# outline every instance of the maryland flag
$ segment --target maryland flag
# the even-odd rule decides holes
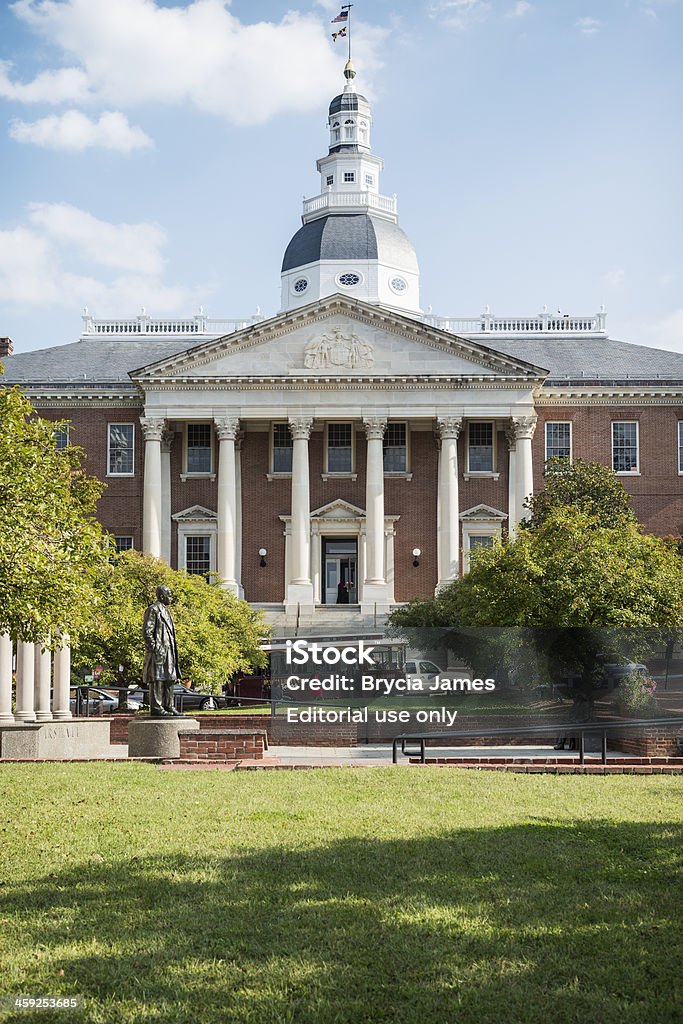
[[[346,25],[338,31],[333,33],[332,34],[332,38],[335,43],[338,38],[345,38],[347,35],[347,30]]]

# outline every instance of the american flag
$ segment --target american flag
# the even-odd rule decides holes
[[[348,18],[348,11],[341,11],[339,15],[334,19],[333,19],[331,23],[335,23],[346,22]]]

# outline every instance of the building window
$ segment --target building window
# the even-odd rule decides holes
[[[133,550],[134,547],[133,536],[113,536],[116,554],[120,554],[126,551]]]
[[[365,177],[365,182],[366,186],[373,187],[374,183],[374,177],[370,174],[366,174]]]
[[[353,473],[353,426],[349,423],[330,423],[327,427],[327,473]]]
[[[635,474],[639,473],[638,426],[637,421],[620,421],[612,423],[612,467],[615,473],[626,474]]]
[[[679,474],[683,474],[683,421],[679,421],[678,426],[678,466]]]
[[[134,424],[130,423],[123,424],[108,424],[108,475],[121,476],[132,476],[134,472]]]
[[[545,457],[546,461],[552,458],[563,458],[571,461],[571,422],[547,422],[545,425]]]
[[[296,294],[303,294],[307,290],[308,286],[308,280],[305,278],[298,278],[293,285],[293,289]]]
[[[355,172],[351,171],[345,171],[343,177],[344,183],[354,183],[356,179],[355,176]]]
[[[407,425],[403,423],[388,422],[383,441],[384,473],[407,473]]]
[[[345,120],[345,127],[344,131],[346,140],[352,140],[354,136],[355,121],[351,120]]]
[[[468,473],[492,473],[494,468],[493,435],[493,422],[471,422],[468,426]]]
[[[352,287],[361,283],[361,278],[359,274],[353,273],[343,273],[338,276],[337,281],[340,285],[347,287]]]
[[[331,187],[334,183],[334,175],[327,175],[326,180],[326,185]]]
[[[469,550],[470,554],[478,549],[488,549],[494,547],[494,538],[492,535],[476,534],[469,534]]]
[[[292,458],[293,446],[292,437],[287,423],[273,423],[272,440],[272,472],[275,474],[290,474],[292,471]]]
[[[187,424],[187,474],[197,475],[210,474],[212,470],[212,429],[210,424],[191,424]]]
[[[185,569],[190,574],[202,575],[208,578],[211,568],[211,537],[208,535],[189,535],[185,537]]]
[[[70,443],[70,430],[68,426],[60,429],[55,429],[54,434],[55,445],[58,450],[62,450],[68,447]]]

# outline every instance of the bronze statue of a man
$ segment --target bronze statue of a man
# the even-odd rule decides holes
[[[169,588],[165,586],[159,586],[156,590],[157,600],[146,609],[144,617],[143,633],[146,651],[143,672],[143,685],[148,689],[151,715],[155,717],[179,716],[181,713],[174,708],[174,685],[181,680],[174,623],[169,608],[172,598]]]

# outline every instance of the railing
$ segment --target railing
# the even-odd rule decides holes
[[[358,191],[342,192],[330,191],[311,198],[304,200],[303,209],[304,217],[321,210],[335,208],[364,207],[393,216],[397,216],[397,203],[396,196],[390,197],[367,191]]]
[[[452,333],[461,334],[496,334],[527,335],[606,334],[606,313],[601,311],[591,316],[576,316],[544,313],[526,317],[500,317],[486,312],[475,318],[444,317],[427,315],[422,320],[427,324]]]
[[[142,313],[134,318],[100,319],[86,313],[82,315],[83,325],[82,337],[105,336],[113,337],[172,336],[198,336],[214,337],[244,329],[262,320],[263,317],[259,309],[251,318],[210,318],[202,313],[191,317],[169,318],[154,318]]]

